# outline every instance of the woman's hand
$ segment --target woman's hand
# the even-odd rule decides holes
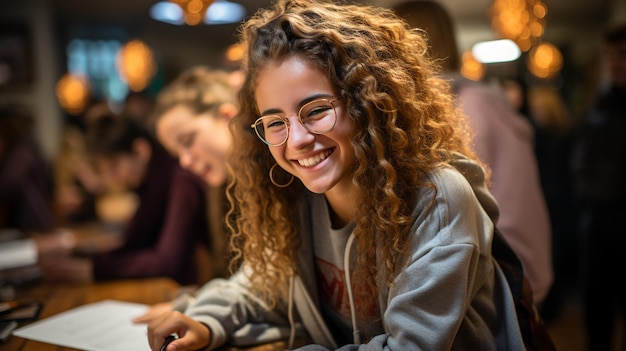
[[[173,333],[177,334],[179,338],[173,341],[167,346],[166,351],[175,351],[196,350],[201,349],[209,345],[211,335],[208,327],[177,311],[169,311],[161,314],[149,322],[148,327],[148,340],[152,351],[160,351],[166,338]]]
[[[149,323],[157,317],[166,312],[172,311],[173,307],[173,302],[162,302],[164,303],[159,303],[152,305],[146,313],[133,319],[133,323],[141,324],[144,323]]]

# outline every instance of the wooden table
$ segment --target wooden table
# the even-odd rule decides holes
[[[108,299],[139,303],[151,305],[157,303],[172,300],[179,291],[180,287],[175,281],[166,278],[119,280],[88,283],[56,283],[46,282],[24,285],[16,288],[16,297],[21,303],[40,302],[44,305],[38,319],[43,319],[79,306]],[[76,236],[78,251],[106,251],[118,245],[118,239],[116,235],[101,224],[95,223],[72,228]],[[14,336],[11,336],[5,344],[0,343],[0,351],[77,351],[76,349],[43,343]],[[247,348],[239,348],[227,346],[221,348],[220,351],[271,351],[286,350],[287,342],[280,341]]]
[[[23,303],[36,301],[44,304],[40,314],[39,320],[82,305],[109,299],[146,304],[152,304],[173,299],[179,290],[179,285],[170,279],[164,278],[150,279],[124,280],[83,284],[53,283],[42,283],[25,287],[19,287],[16,291],[18,300]],[[15,336],[11,336],[6,343],[0,345],[0,351],[79,351],[72,348],[44,343]],[[223,347],[220,351],[277,351],[286,349],[286,343],[281,341],[247,348],[238,348],[227,346]]]
[[[152,304],[171,300],[176,294],[179,288],[178,284],[169,279],[162,278],[155,279],[125,280],[84,284],[50,283],[42,283],[27,287],[20,287],[16,289],[17,299],[22,302],[38,301],[44,304],[40,314],[39,319],[45,318],[81,305],[109,299],[148,304]],[[0,351],[67,351],[76,349],[58,346],[12,336],[5,344],[0,344]]]

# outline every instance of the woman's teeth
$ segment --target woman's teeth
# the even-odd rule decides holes
[[[329,156],[331,152],[330,150],[327,150],[322,153],[320,153],[312,157],[306,159],[298,160],[298,163],[302,166],[307,167],[311,167],[317,165]]]

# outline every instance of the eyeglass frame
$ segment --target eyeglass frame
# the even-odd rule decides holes
[[[331,98],[323,98],[315,99],[306,103],[299,108],[296,114],[298,120],[303,127],[309,132],[313,134],[321,135],[329,132],[333,130],[337,122],[337,115],[335,103],[344,98],[338,97],[340,98],[329,99]],[[281,146],[287,141],[289,137],[290,127],[290,123],[287,115],[283,116],[278,114],[274,113],[258,117],[250,127],[254,129],[255,133],[260,140],[264,143],[269,146]],[[333,110],[334,116],[334,121],[331,127],[327,130],[322,132],[318,132],[310,130],[304,123],[300,115],[303,109],[309,105],[321,101],[325,101],[329,103]],[[287,130],[286,135],[283,141],[279,143],[275,144],[270,143],[262,137],[257,128],[258,122],[263,119],[271,116],[276,117],[284,122],[286,126]]]

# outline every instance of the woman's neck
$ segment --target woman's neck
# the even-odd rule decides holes
[[[345,189],[341,190],[337,189],[332,189],[324,194],[328,203],[331,222],[333,229],[339,229],[344,227],[355,219],[354,218],[357,206],[354,193],[354,188],[350,186],[350,189]]]

